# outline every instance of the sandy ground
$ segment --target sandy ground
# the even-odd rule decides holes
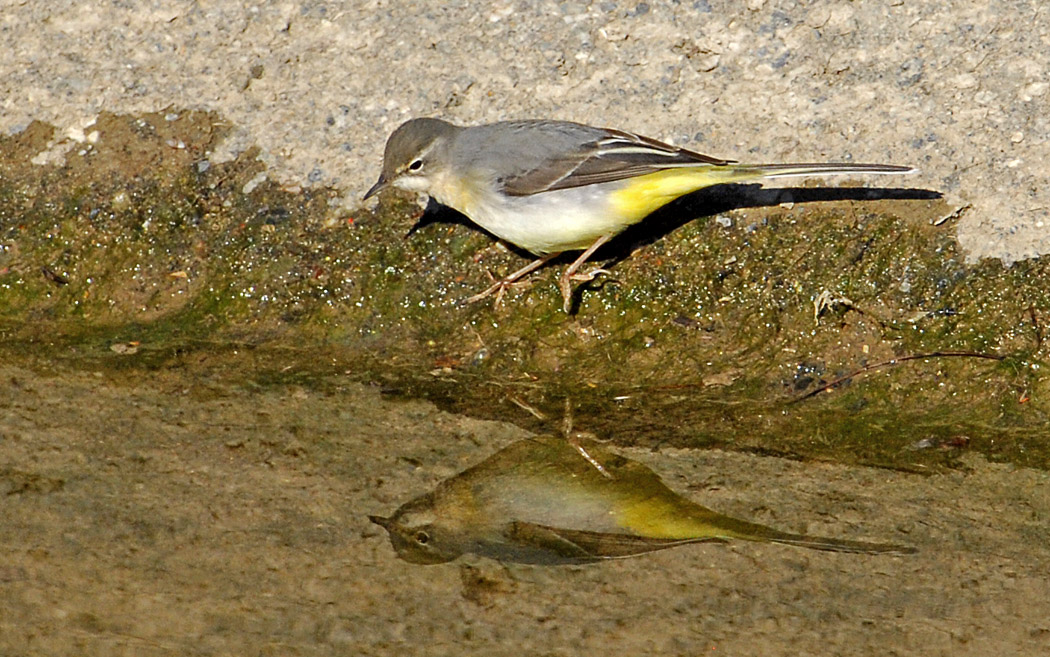
[[[783,546],[744,544],[690,546],[628,560],[578,567],[504,566],[475,558],[437,566],[413,566],[397,559],[385,536],[366,516],[384,513],[525,434],[515,426],[448,415],[423,402],[385,400],[377,389],[346,383],[325,394],[296,387],[242,389],[159,370],[149,383],[120,387],[97,373],[42,373],[6,366],[0,368],[5,393],[0,401],[0,653],[7,655],[299,655],[312,654],[399,655],[577,655],[612,649],[631,655],[1037,655],[1050,651],[1050,486],[1047,473],[971,461],[968,471],[926,476],[717,452],[626,452],[659,472],[671,487],[717,510],[796,531],[912,544],[920,553],[910,556],[869,556],[815,552]]]
[[[691,0],[683,2],[434,2],[405,0],[210,2],[166,1],[86,3],[74,0],[0,0],[0,130],[10,133],[38,118],[61,127],[59,141],[37,161],[61,161],[62,151],[91,136],[91,123],[99,111],[144,112],[171,106],[217,110],[238,129],[217,159],[257,143],[273,177],[290,185],[332,184],[353,204],[376,177],[384,139],[398,123],[414,115],[436,115],[468,124],[506,118],[550,116],[631,129],[724,157],[751,161],[872,160],[919,166],[923,172],[908,183],[943,192],[960,211],[957,235],[972,257],[996,257],[1008,261],[1050,252],[1050,127],[1047,116],[1050,16],[1040,1],[924,0],[844,1]]]

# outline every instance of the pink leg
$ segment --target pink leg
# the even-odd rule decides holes
[[[471,303],[479,301],[486,298],[494,293],[497,293],[497,302],[507,288],[520,278],[541,267],[560,254],[554,253],[542,257],[530,263],[524,267],[501,279],[485,290],[468,298],[466,302]]]
[[[585,274],[575,274],[582,264],[588,260],[590,256],[610,239],[610,234],[599,238],[578,257],[565,271],[559,280],[559,285],[563,298],[563,310],[568,314],[571,309],[571,281],[580,281],[584,282],[592,280],[598,273],[608,273],[604,270],[597,269]]]

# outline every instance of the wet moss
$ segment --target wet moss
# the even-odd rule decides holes
[[[139,376],[189,377],[225,385],[309,385],[336,390],[346,378],[379,384],[392,395],[428,396],[445,408],[549,430],[559,424],[566,398],[573,404],[577,425],[622,443],[726,448],[917,469],[957,465],[965,451],[1046,468],[1050,450],[1042,434],[1050,411],[1045,328],[1050,309],[1046,261],[965,263],[947,226],[930,225],[952,209],[925,190],[792,189],[795,205],[784,205],[782,193],[743,187],[718,188],[673,204],[599,254],[611,273],[579,288],[575,316],[562,314],[556,265],[538,272],[525,288],[509,290],[502,304],[463,304],[465,298],[525,262],[476,230],[442,220],[405,235],[422,213],[412,198],[387,195],[375,210],[335,210],[335,189],[284,189],[265,178],[255,151],[221,164],[208,158],[226,128],[211,114],[170,110],[141,117],[102,115],[96,141],[70,148],[62,165],[28,164],[54,140],[54,131],[40,124],[0,142],[0,355],[44,367],[89,367],[131,383]]]

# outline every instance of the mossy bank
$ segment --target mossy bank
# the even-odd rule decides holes
[[[87,368],[132,386],[143,377],[193,381],[199,395],[222,394],[222,386],[304,384],[324,389],[347,377],[379,384],[392,395],[424,396],[458,412],[549,430],[560,425],[568,398],[577,427],[620,443],[728,448],[922,470],[956,465],[967,451],[1047,469],[1050,462],[1045,426],[1050,412],[1046,326],[1050,321],[1050,264],[1036,259],[1005,268],[993,260],[968,265],[954,243],[950,208],[913,176],[902,189],[845,187],[762,190],[752,186],[719,187],[674,203],[600,253],[611,273],[578,290],[576,314],[562,314],[556,266],[539,272],[528,287],[511,290],[500,304],[464,304],[464,299],[523,262],[522,256],[494,247],[491,238],[444,215],[422,216],[413,198],[388,196],[374,210],[347,211],[339,190],[284,188],[269,180],[254,151],[222,164],[209,159],[227,129],[215,114],[170,109],[142,116],[103,115],[81,135],[61,135],[40,122],[0,141],[0,358],[41,369]]]

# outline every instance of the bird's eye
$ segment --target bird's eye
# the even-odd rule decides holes
[[[412,171],[417,171],[421,169],[423,165],[423,161],[420,159],[418,159],[413,161],[409,164],[408,169]]]
[[[421,545],[425,545],[429,542],[430,538],[429,534],[424,531],[417,531],[414,537],[417,543]]]

